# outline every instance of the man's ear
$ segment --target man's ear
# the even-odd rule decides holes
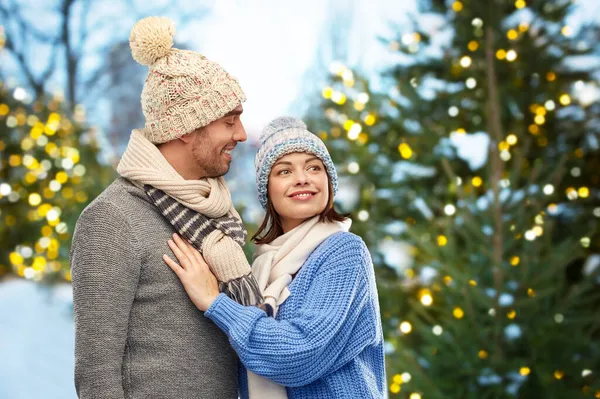
[[[193,132],[189,133],[188,133],[182,136],[178,137],[178,140],[180,140],[184,143],[187,144],[191,142],[194,138],[194,136],[196,133],[196,131]]]

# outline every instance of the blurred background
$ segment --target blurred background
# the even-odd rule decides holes
[[[305,0],[301,2],[266,0],[173,1],[99,0],[0,0],[0,398],[73,398],[73,321],[68,253],[73,227],[81,210],[111,182],[132,128],[144,125],[139,100],[147,70],[132,60],[128,43],[129,30],[138,19],[150,15],[169,16],[177,24],[176,47],[197,51],[220,63],[240,81],[248,97],[243,118],[249,142],[236,148],[227,181],[250,234],[263,218],[256,196],[252,163],[261,128],[274,117],[286,114],[301,117],[328,145],[341,177],[337,206],[353,217],[352,231],[365,238],[373,257],[378,283],[387,354],[388,394],[393,398],[600,398],[600,4],[595,0],[402,0]]]

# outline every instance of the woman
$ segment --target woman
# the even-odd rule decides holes
[[[337,188],[337,174],[326,147],[318,137],[308,131],[304,123],[297,119],[285,117],[275,119],[264,129],[255,162],[259,199],[267,214],[254,239],[257,245],[252,269],[264,298],[263,310],[257,307],[241,305],[219,291],[218,283],[202,256],[192,245],[175,235],[169,244],[179,263],[164,255],[165,261],[178,276],[194,304],[226,334],[244,366],[240,373],[240,393],[242,398],[384,398],[385,382],[383,340],[377,293],[372,263],[367,249],[361,238],[348,232],[351,222],[333,209],[333,201]]]

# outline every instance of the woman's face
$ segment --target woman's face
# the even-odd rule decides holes
[[[328,176],[322,162],[315,155],[304,153],[291,153],[280,158],[272,167],[268,182],[268,195],[276,211],[280,217],[283,230],[285,233],[296,227],[306,220],[323,212],[327,206],[329,197]]]

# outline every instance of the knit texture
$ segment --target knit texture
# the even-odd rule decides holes
[[[352,233],[340,232],[328,238],[311,254],[289,288],[291,295],[281,306],[276,319],[268,317],[259,309],[241,306],[221,293],[205,314],[225,332],[244,366],[255,373],[286,387],[289,399],[310,398],[384,398],[386,390],[383,338],[378,299],[373,268],[369,253],[362,239]],[[243,399],[248,398],[246,372],[240,368],[240,392]]]
[[[82,212],[75,229],[71,251],[71,263],[75,328],[75,387],[80,398],[230,398],[237,399],[237,359],[224,334],[193,305],[177,277],[162,260],[163,253],[174,257],[166,242],[175,231],[173,227],[161,214],[144,191],[122,178],[118,178]]]
[[[225,216],[218,218],[209,218],[184,206],[162,191],[146,184],[144,188],[146,193],[160,210],[164,217],[177,229],[178,233],[188,240],[200,253],[204,253],[206,248],[209,252],[212,245],[204,245],[217,240],[227,238],[232,240],[242,248],[245,243],[247,233],[240,219],[230,216]],[[253,306],[263,303],[261,291],[252,273],[239,276],[234,275],[226,276],[230,279],[219,281],[219,290],[241,304]],[[211,267],[213,274],[223,276],[223,270],[215,270]],[[234,267],[226,270],[234,270]]]
[[[151,186],[165,193],[186,207],[209,218],[232,217],[239,220],[239,226],[243,228],[240,217],[233,206],[230,193],[223,178],[204,178],[197,180],[186,180],[170,165],[155,145],[148,140],[139,132],[134,130],[131,135],[128,145],[119,163],[117,170],[120,175],[128,179],[141,188],[145,185]],[[235,289],[240,278],[252,280],[251,269],[241,246],[237,243],[227,234],[217,228],[204,238],[202,244],[202,252],[216,278],[221,282],[232,283],[231,288]]]
[[[269,123],[263,130],[260,137],[260,146],[255,157],[256,180],[259,201],[265,211],[267,206],[267,190],[269,175],[274,164],[278,159],[285,155],[296,152],[313,154],[323,162],[333,187],[333,195],[337,194],[338,186],[338,179],[336,170],[325,144],[314,134],[307,130],[307,126],[302,120],[291,117],[278,117]]]
[[[246,97],[237,80],[226,72],[220,65],[209,60],[201,54],[191,51],[172,48],[175,25],[166,17],[147,17],[137,22],[130,32],[130,46],[133,58],[140,64],[149,66],[149,72],[141,96],[142,109],[145,117],[145,128],[139,130],[153,143],[164,143],[205,126],[222,117],[245,101]]]

